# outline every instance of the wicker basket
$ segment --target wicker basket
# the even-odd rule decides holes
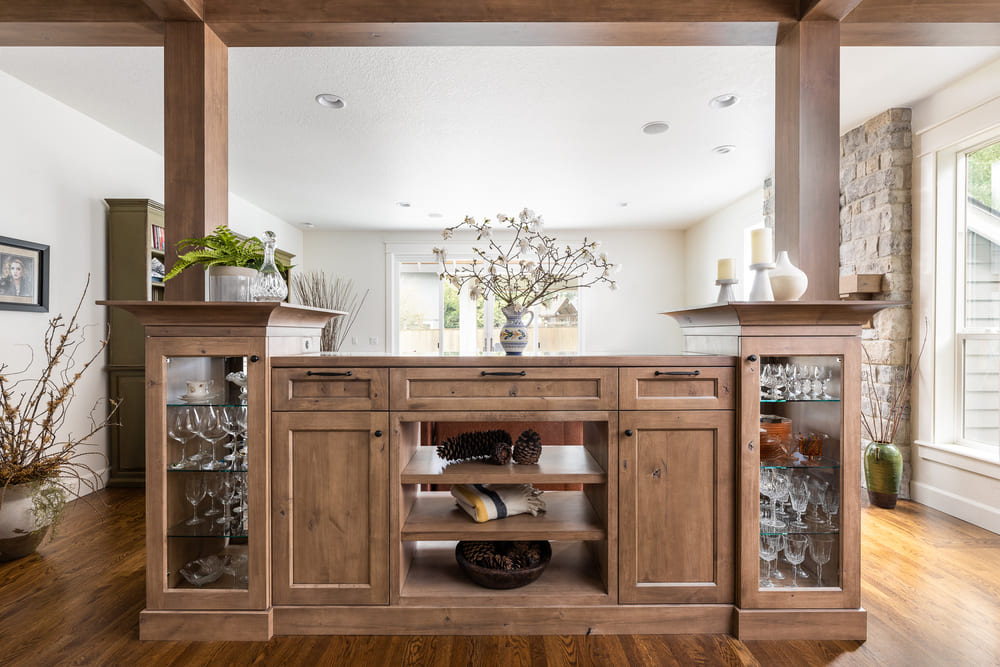
[[[455,554],[457,562],[465,574],[475,583],[481,586],[494,589],[511,589],[524,586],[536,580],[542,573],[550,561],[552,553],[551,546],[548,541],[537,541],[529,543],[533,546],[537,547],[541,554],[540,562],[533,566],[520,569],[508,570],[486,567],[470,562],[463,553],[463,542],[459,542],[456,546]],[[496,542],[498,546],[511,543]]]

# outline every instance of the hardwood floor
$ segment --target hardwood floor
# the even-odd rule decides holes
[[[139,642],[137,617],[144,604],[143,491],[112,488],[90,497],[101,513],[79,500],[72,506],[55,541],[44,543],[36,555],[0,565],[0,663],[8,667],[44,665],[563,665],[907,665],[1000,665],[1000,537],[915,503],[901,502],[894,511],[866,508],[863,513],[863,603],[870,613],[868,642],[768,641],[741,642],[725,635],[694,636],[370,637],[277,637],[266,643]]]

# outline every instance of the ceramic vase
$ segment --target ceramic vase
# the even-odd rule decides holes
[[[508,305],[501,308],[506,320],[500,331],[500,343],[507,355],[522,355],[528,343],[528,328],[533,320],[534,312],[523,310],[516,310],[514,306]],[[532,316],[524,323],[523,318],[526,314]]]
[[[29,484],[9,486],[4,493],[3,504],[0,508],[0,562],[13,560],[27,556],[35,551],[48,531],[49,525],[37,527],[32,511],[33,506],[31,488]]]
[[[252,280],[257,274],[256,268],[238,267],[217,265],[208,268],[209,301],[236,302],[245,302],[250,301],[250,285]]]
[[[900,488],[903,464],[901,452],[894,444],[872,441],[866,446],[864,454],[864,469],[866,485],[870,502],[875,506],[889,509],[893,509],[896,505]]]
[[[770,272],[769,277],[772,290],[775,301],[794,301],[799,299],[806,290],[808,283],[808,278],[804,271],[794,266],[789,259],[787,251],[781,251],[774,268]]]

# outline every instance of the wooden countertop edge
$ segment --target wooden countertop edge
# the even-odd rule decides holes
[[[881,310],[893,307],[910,305],[909,301],[883,301],[849,300],[843,301],[732,302],[725,304],[710,304],[705,306],[661,313],[673,317],[683,329],[691,327],[746,325],[771,326],[806,325],[849,325],[860,326]]]
[[[445,368],[462,367],[500,367],[504,368],[557,367],[660,367],[683,368],[712,367],[734,367],[737,357],[718,355],[648,355],[564,356],[494,356],[473,357],[375,356],[296,355],[292,356],[275,356],[271,358],[271,367],[302,368],[331,367],[441,367]]]
[[[321,328],[333,317],[345,315],[345,312],[291,304],[284,302],[213,302],[128,300],[118,301],[100,300],[96,304],[119,308],[135,315],[144,326],[192,326],[205,328],[220,327],[258,327],[262,326],[277,327],[306,327]]]

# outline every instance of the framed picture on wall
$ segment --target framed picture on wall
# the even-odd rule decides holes
[[[47,312],[49,291],[49,246],[21,240],[0,236],[0,309]]]

